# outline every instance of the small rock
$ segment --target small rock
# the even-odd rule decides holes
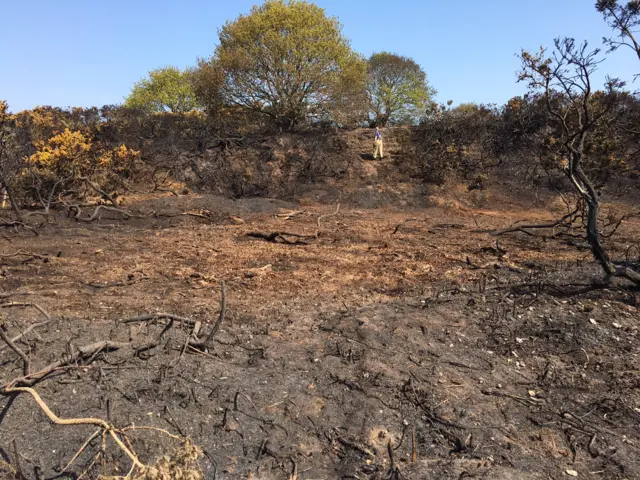
[[[573,477],[577,477],[578,476],[578,472],[574,470],[569,469],[565,471],[566,474]]]
[[[612,326],[617,329],[621,329],[622,327],[622,325],[618,323],[613,322]]]
[[[591,318],[590,317],[589,321],[591,324],[596,325],[597,325],[597,323],[595,319]]]

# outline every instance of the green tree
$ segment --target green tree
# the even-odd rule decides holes
[[[135,84],[130,94],[126,99],[125,106],[132,108],[137,108],[152,112],[163,112],[184,113],[192,110],[197,107],[195,94],[192,86],[190,72],[169,66],[153,70],[146,77]]]
[[[195,67],[190,70],[190,80],[197,102],[212,119],[218,119],[221,110],[224,104],[224,100],[222,95],[224,82],[224,74],[218,62],[214,59],[203,59],[199,58]]]
[[[384,126],[388,124],[415,124],[424,113],[432,97],[437,92],[428,84],[426,75],[420,66],[412,59],[387,52],[372,54],[368,61],[368,91],[370,102],[370,120],[373,125]]]
[[[341,33],[341,26],[337,19],[326,16],[324,10],[313,4],[300,0],[267,0],[263,5],[254,7],[248,15],[242,15],[232,22],[227,22],[220,32],[215,58],[225,75],[224,92],[225,102],[268,116],[277,126],[290,130],[307,118],[322,118],[327,111],[334,92],[344,93],[345,89],[338,88],[339,83],[348,79],[353,82],[352,75],[343,75],[344,70],[352,73],[358,70],[354,65],[364,61],[350,49],[349,43]],[[362,83],[364,88],[364,69]]]

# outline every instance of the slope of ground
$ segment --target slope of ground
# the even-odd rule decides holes
[[[640,363],[638,343],[638,291],[621,284],[605,285],[583,244],[550,237],[504,236],[499,241],[483,231],[524,219],[553,219],[551,211],[508,205],[498,192],[485,192],[480,199],[460,190],[459,198],[432,196],[426,209],[387,207],[374,209],[316,204],[313,197],[295,204],[266,198],[233,201],[207,195],[126,199],[127,208],[150,216],[123,220],[106,212],[98,222],[80,223],[58,216],[47,219],[36,235],[6,231],[1,247],[2,288],[11,301],[37,303],[53,315],[53,321],[26,334],[17,344],[27,352],[35,369],[73,353],[79,346],[106,339],[140,346],[159,336],[165,322],[125,324],[120,320],[137,315],[167,312],[197,320],[209,328],[218,316],[221,279],[227,283],[227,313],[209,353],[184,348],[191,328],[176,323],[157,347],[136,358],[129,349],[101,354],[90,363],[61,371],[36,385],[42,397],[60,417],[107,417],[117,426],[153,426],[189,437],[206,452],[200,463],[206,479],[382,479],[483,479],[640,478]],[[45,478],[75,478],[89,467],[89,478],[117,466],[125,474],[130,463],[109,443],[104,464],[91,462],[101,447],[99,436],[86,447],[65,473],[61,471],[91,434],[92,428],[51,425],[28,395],[0,399],[0,458],[15,465],[14,441],[25,478],[35,478],[32,465],[42,465]],[[140,431],[129,438],[140,458],[148,462],[174,447],[173,441],[158,433]],[[1,309],[12,337],[43,318],[37,310],[16,306]],[[614,256],[634,255],[640,223],[630,220],[608,244]],[[0,345],[0,385],[21,375],[22,365],[14,353]],[[284,233],[268,241],[253,234]]]

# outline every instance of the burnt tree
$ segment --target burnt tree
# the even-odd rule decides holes
[[[583,164],[586,160],[586,143],[589,136],[597,126],[605,122],[612,116],[617,94],[624,84],[616,79],[607,79],[604,92],[600,93],[606,98],[611,98],[610,102],[594,102],[594,92],[592,84],[592,75],[601,61],[599,49],[589,50],[586,42],[578,45],[573,38],[555,39],[555,47],[551,57],[546,57],[544,48],[535,55],[525,51],[521,53],[522,69],[519,75],[519,81],[527,81],[531,92],[543,92],[550,122],[557,122],[561,127],[553,141],[557,146],[557,157],[559,165],[570,181],[576,192],[584,201],[588,208],[586,231],[587,239],[594,257],[600,264],[608,277],[616,276],[626,278],[640,285],[640,275],[627,264],[613,262],[605,250],[599,230],[598,219],[600,207],[600,194],[589,177],[583,169]]]

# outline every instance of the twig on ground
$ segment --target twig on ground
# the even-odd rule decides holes
[[[127,324],[144,322],[165,319],[176,321],[180,322],[184,324],[192,327],[196,324],[195,320],[189,318],[176,315],[169,313],[157,313],[153,314],[148,314],[135,317],[128,318],[120,321],[120,323]]]
[[[289,220],[295,216],[302,214],[307,212],[304,210],[300,210],[298,211],[294,211],[276,214],[275,213],[275,218],[285,220]]]
[[[125,220],[132,218],[144,219],[153,216],[156,212],[151,212],[146,215],[139,215],[133,214],[125,210],[115,207],[104,205],[97,205],[92,213],[89,217],[85,218],[81,217],[82,211],[79,205],[69,205],[68,208],[76,212],[73,216],[75,220],[84,222],[89,223],[95,220],[100,218],[99,215],[102,210],[115,212],[119,213],[123,216]]]
[[[329,217],[337,215],[339,211],[340,207],[340,203],[337,203],[336,209],[335,212],[319,216],[317,220],[317,230],[315,235],[316,239],[319,236],[320,232],[321,224],[321,220],[322,220]]]
[[[45,322],[42,322],[30,325],[27,329],[23,330],[20,334],[16,336],[11,339],[14,343],[18,341],[29,333],[35,329],[46,325],[51,322],[47,321],[43,321]],[[0,345],[0,351],[1,351],[8,347],[8,345]]]
[[[206,338],[203,343],[204,348],[209,348],[222,323],[224,320],[226,313],[226,285],[224,281],[221,281],[221,290],[220,311],[216,322]]]
[[[17,234],[18,227],[21,227],[32,232],[35,236],[39,236],[39,235],[35,228],[32,227],[20,221],[6,221],[8,222],[0,223],[0,228],[14,228]]]
[[[118,204],[114,198],[99,187],[88,178],[86,177],[80,177],[79,179],[84,181],[88,186],[99,194],[103,199],[107,200],[116,208],[118,208]]]
[[[401,226],[413,221],[417,221],[419,219],[415,218],[410,218],[404,220],[396,226],[391,234],[391,235],[395,235],[397,233]]]
[[[491,231],[492,230],[484,230],[479,232],[489,233],[493,236],[499,236],[508,233],[517,232],[521,232],[531,236],[535,235],[528,230],[545,229],[553,229],[557,227],[562,226],[569,229],[572,228],[573,223],[580,212],[580,208],[577,208],[555,221],[541,224],[533,224],[517,225],[517,223],[504,229]]]
[[[30,361],[28,357],[13,341],[6,333],[6,327],[3,316],[0,314],[0,337],[8,346],[12,350],[22,359],[23,365],[23,375],[27,377],[30,373]]]
[[[298,468],[296,463],[294,459],[292,458],[290,458],[290,460],[292,464],[292,471],[289,477],[289,480],[297,480],[298,478]]]
[[[143,275],[137,278],[130,273],[128,277],[125,281],[109,282],[104,284],[93,282],[86,282],[82,280],[77,280],[83,284],[94,288],[103,289],[117,287],[131,286],[144,280],[148,280],[150,278],[146,275]]]
[[[306,240],[313,240],[317,238],[317,236],[311,235],[306,235],[293,233],[283,232],[272,232],[267,234],[259,232],[248,232],[246,235],[250,237],[263,239],[263,240],[274,243],[280,243],[290,245],[306,245],[310,244]],[[297,239],[305,239],[303,240],[290,240],[285,237],[293,237]]]
[[[414,463],[417,461],[417,450],[416,431],[415,424],[413,424],[412,427],[412,435],[411,440],[412,438],[412,442],[411,449],[412,447],[411,456],[411,462]]]
[[[110,435],[118,446],[130,459],[135,467],[139,468],[143,468],[144,466],[137,457],[125,444],[118,435],[118,430],[107,422],[101,419],[88,417],[86,418],[79,418],[63,419],[54,414],[36,391],[31,388],[25,387],[11,387],[4,390],[7,393],[27,393],[31,395],[45,415],[56,425],[94,425],[98,426]]]
[[[0,308],[19,307],[32,307],[36,309],[45,316],[48,321],[52,321],[52,318],[46,310],[39,305],[35,303],[29,302],[8,302],[10,303],[0,304]]]
[[[67,367],[72,366],[83,360],[94,359],[97,354],[108,351],[114,351],[131,347],[129,343],[125,343],[109,341],[101,341],[77,348],[77,351],[63,359],[52,363],[36,372],[26,374],[22,377],[14,379],[0,388],[0,393],[6,393],[11,389],[15,387],[31,387],[48,376]]]
[[[398,467],[395,462],[393,450],[392,445],[390,440],[387,445],[387,451],[389,458],[390,462],[390,466],[387,472],[387,478],[390,480],[400,480],[404,478]]]

